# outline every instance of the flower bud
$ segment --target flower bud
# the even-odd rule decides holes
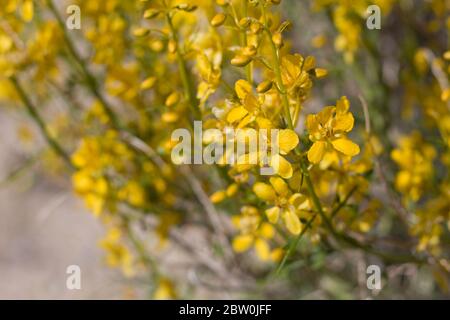
[[[231,196],[235,195],[239,188],[238,184],[234,183],[232,184],[226,189],[226,193],[227,197],[233,197]]]
[[[252,57],[257,53],[257,50],[255,46],[254,45],[250,45],[246,47],[245,47],[242,52],[243,54],[247,56]]]
[[[157,52],[161,52],[164,48],[164,44],[161,40],[157,39],[158,40],[153,39],[149,41],[149,46],[153,51]]]
[[[283,45],[283,41],[281,33],[277,32],[278,33],[274,33],[272,37],[272,40],[277,47],[279,48]]]
[[[154,9],[150,8],[152,9],[147,9],[144,13],[144,19],[152,19],[156,17],[160,12],[159,10]]]
[[[252,59],[251,57],[244,55],[237,54],[231,61],[231,64],[234,66],[241,67],[246,66]]]
[[[140,89],[141,87],[141,90],[145,90],[149,89],[153,87],[157,79],[155,78],[157,77],[150,77],[146,79],[141,83]]]
[[[256,22],[252,22],[250,26],[250,30],[253,34],[257,34],[261,32],[262,28],[260,23]]]
[[[223,13],[217,13],[211,20],[211,25],[214,27],[218,27],[222,25],[225,21],[227,16]]]
[[[173,54],[174,53],[175,53],[177,49],[177,45],[176,40],[175,42],[172,38],[170,41],[169,39],[168,46],[168,52]]]
[[[178,119],[178,114],[174,112],[166,112],[162,114],[161,118],[163,122],[168,123],[173,123],[177,121]]]
[[[210,197],[211,202],[215,204],[224,201],[226,197],[226,192],[222,190],[221,190],[212,194]]]
[[[151,31],[147,29],[142,27],[140,27],[133,30],[133,35],[137,37],[142,37],[148,35],[150,32]]]
[[[183,3],[178,5],[177,4],[176,8],[183,11],[190,12],[191,12],[197,9],[197,6],[195,5],[190,5],[186,3]]]
[[[178,103],[180,98],[180,96],[178,92],[174,92],[168,96],[165,102],[165,105],[168,107],[170,107]]]
[[[273,82],[270,80],[266,80],[262,82],[256,87],[257,92],[261,94],[266,92],[272,88]]]
[[[247,28],[249,27],[251,23],[251,19],[247,17],[243,17],[245,18],[240,19],[238,25],[242,28]]]

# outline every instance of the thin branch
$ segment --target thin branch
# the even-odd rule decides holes
[[[234,256],[227,238],[226,233],[219,215],[214,206],[211,202],[208,196],[203,189],[200,183],[191,171],[183,167],[180,172],[190,184],[195,195],[207,214],[210,222],[220,243],[225,251],[226,257],[231,260]],[[158,165],[162,167],[166,165],[163,159],[147,144],[139,138],[125,132],[122,136],[131,146],[140,151]]]
[[[377,155],[375,153],[373,157],[375,166],[375,170],[380,181],[389,199],[391,205],[397,213],[399,217],[405,225],[409,226],[409,221],[408,217],[410,214],[406,208],[405,209],[400,200],[391,190],[386,178],[382,165]],[[370,137],[371,132],[370,129],[370,118],[369,109],[366,101],[362,95],[358,95],[360,100],[363,108],[366,126],[366,131],[369,137],[368,142],[371,148],[374,149]]]
[[[436,57],[435,55],[430,49],[426,48],[427,49],[424,49],[426,58],[433,74],[434,76],[437,80],[442,91],[447,90],[449,87],[449,82],[447,76],[441,68],[440,69],[438,65],[436,62]],[[450,102],[448,102],[446,106],[450,107]]]
[[[48,0],[49,7],[54,16],[58,23],[62,31],[65,42],[70,53],[77,62],[81,68],[89,88],[102,105],[105,112],[112,124],[115,129],[119,129],[121,127],[118,119],[112,108],[109,105],[99,88],[98,82],[97,81],[88,68],[83,58],[74,45],[71,39],[66,30],[65,24],[64,23],[52,0]]]
[[[354,186],[346,196],[337,206],[330,214],[332,220],[335,217],[340,210],[342,208],[345,206],[350,198],[357,189],[359,187],[355,186]]]
[[[183,175],[189,182],[195,195],[204,208],[213,227],[216,235],[223,248],[228,259],[233,259],[234,255],[226,235],[226,231],[224,227],[219,214],[212,203],[208,196],[205,192],[199,180],[195,176],[191,170],[187,168],[183,168],[179,171],[181,171]]]
[[[282,270],[288,259],[293,253],[296,249],[299,243],[303,236],[306,232],[309,229],[316,218],[318,214],[316,213],[310,219],[302,230],[300,234],[297,236],[289,247],[288,251],[287,251],[277,269],[276,274],[279,274]]]
[[[21,100],[25,106],[29,115],[34,121],[37,125],[41,133],[48,144],[56,154],[58,154],[71,169],[76,169],[72,162],[68,154],[61,146],[51,135],[44,121],[26,93],[19,82],[14,76],[9,78],[11,82],[15,88]]]
[[[176,54],[179,70],[180,75],[183,85],[186,97],[188,101],[192,111],[194,115],[194,119],[197,119],[201,117],[201,112],[199,108],[197,99],[194,93],[194,90],[191,83],[188,71],[187,70],[186,65],[179,48],[180,47],[177,33],[174,27],[170,13],[166,13],[166,22],[169,27],[172,39],[176,44],[175,52]]]

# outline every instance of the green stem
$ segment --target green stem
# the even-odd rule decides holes
[[[282,101],[287,124],[289,129],[294,130],[292,119],[290,114],[290,110],[288,98],[286,88],[283,83],[281,74],[279,52],[275,44],[272,39],[272,35],[270,31],[267,26],[267,19],[265,9],[263,4],[261,4],[261,8],[263,16],[264,25],[264,29],[268,36],[272,49],[272,57],[274,61],[273,68],[276,76],[276,80],[280,93],[282,97]],[[331,231],[335,233],[334,229],[331,224],[328,218],[325,214],[322,207],[319,199],[316,193],[305,162],[304,162],[302,157],[299,158],[300,166],[306,182],[307,188],[316,209]],[[296,147],[295,151],[297,155],[301,155],[301,151]]]
[[[284,266],[288,259],[292,254],[296,248],[304,233],[306,233],[307,229],[311,227],[312,224],[317,216],[317,213],[309,220],[304,228],[294,241],[293,241],[279,266],[277,270],[277,274],[279,274]],[[344,200],[340,202],[332,212],[331,215],[332,218],[346,205],[352,194],[356,191],[357,187],[355,186],[347,195],[344,199]]]
[[[87,66],[84,60],[79,53],[73,44],[73,43],[67,32],[66,27],[52,0],[48,0],[48,4],[50,9],[58,23],[63,33],[63,36],[67,46],[69,52],[80,66],[86,81],[89,87],[96,98],[100,101],[107,116],[115,129],[119,129],[121,127],[117,117],[112,109],[107,102],[100,90],[96,78],[92,75]]]
[[[316,218],[317,216],[317,212],[307,223],[298,236],[297,236],[289,247],[288,251],[287,251],[277,269],[276,274],[279,274],[282,270],[288,259],[293,253],[296,249],[299,243],[303,236],[310,227]]]
[[[279,51],[272,39],[272,35],[267,25],[267,18],[265,9],[263,4],[261,2],[261,8],[263,16],[264,25],[264,29],[267,34],[272,51],[273,64],[273,68],[276,78],[276,83],[282,97],[283,107],[287,123],[289,129],[294,130],[294,129],[290,112],[289,102],[286,89],[282,80],[280,65],[281,63],[279,55]]]
[[[246,70],[247,80],[249,83],[253,84],[253,61],[252,61],[246,66]],[[248,16],[248,1],[244,1],[243,6],[243,14],[244,18]],[[243,37],[243,42],[245,47],[249,46],[248,45],[248,42],[247,31],[245,30],[242,31]]]
[[[336,208],[332,211],[330,215],[331,219],[332,219],[336,216],[340,209],[346,205],[349,199],[356,190],[357,188],[357,186],[354,186],[344,199],[344,200],[339,203]]]
[[[65,162],[71,169],[75,169],[75,168],[71,161],[70,157],[55,139],[51,135],[44,121],[26,93],[17,79],[14,76],[9,79],[13,85],[26,108],[28,113],[30,116],[38,126],[43,136],[48,144]]]
[[[172,22],[171,18],[170,13],[166,13],[166,20],[171,32],[171,37],[176,43],[176,56],[179,68],[179,70],[184,89],[186,98],[189,102],[191,108],[195,119],[200,119],[201,115],[201,112],[199,108],[197,100],[194,93],[194,89],[192,86],[186,66],[185,62],[179,48],[178,36]]]

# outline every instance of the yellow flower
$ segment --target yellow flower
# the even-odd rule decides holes
[[[434,170],[433,167],[433,161],[436,156],[436,151],[432,145],[424,142],[419,132],[415,131],[411,135],[400,138],[399,148],[395,149],[391,152],[391,157],[396,163],[400,169],[395,178],[395,188],[404,195],[406,200],[418,201],[427,185],[432,179]]]
[[[10,14],[15,12],[18,11],[18,12],[23,21],[28,22],[29,22],[33,19],[34,15],[34,5],[33,0],[5,0],[6,2],[7,3],[2,3],[2,9],[1,7],[0,12],[3,16],[4,13],[8,13]]]
[[[234,126],[241,131],[242,135],[237,135],[236,142],[247,145],[251,143],[264,144],[268,147],[263,153],[259,147],[257,153],[239,155],[237,168],[238,172],[249,170],[258,164],[262,167],[268,165],[274,169],[276,174],[284,178],[290,178],[294,172],[291,164],[284,156],[289,154],[299,143],[298,135],[292,130],[288,129],[277,130],[276,141],[273,141],[272,133],[272,129],[275,129],[271,120],[266,117],[266,112],[263,103],[265,96],[272,97],[269,93],[265,94],[261,94],[259,99],[254,95],[252,86],[248,81],[240,79],[235,84],[235,91],[240,103],[233,103],[231,108],[226,115],[226,120],[228,124]],[[262,135],[262,140],[258,131],[256,135],[256,141],[248,141],[245,132],[249,131],[250,126],[266,130],[266,135]],[[272,144],[279,148],[278,152],[272,149]],[[244,150],[249,150],[249,147]],[[225,158],[229,155],[225,155]]]
[[[263,261],[267,261],[272,259],[272,252],[268,241],[272,239],[275,235],[275,231],[272,225],[262,221],[258,210],[254,207],[244,206],[241,210],[241,216],[234,216],[232,220],[233,224],[240,232],[240,234],[234,237],[232,244],[233,250],[239,253],[244,252],[254,247],[257,256]]]
[[[118,228],[114,227],[109,230],[107,236],[102,240],[100,242],[100,247],[107,251],[106,261],[109,267],[120,267],[125,275],[129,276],[133,275],[134,271],[132,267],[133,261],[131,253],[125,245],[121,243],[122,239],[122,231]]]
[[[160,279],[159,280],[157,286],[153,295],[154,299],[159,300],[166,300],[175,299],[178,297],[177,296],[173,282],[169,279],[164,277]]]
[[[330,156],[337,151],[338,155],[342,155],[352,157],[359,154],[360,150],[359,146],[346,137],[346,134],[352,130],[354,123],[353,115],[349,111],[349,102],[346,97],[342,97],[335,106],[326,107],[316,115],[308,115],[306,122],[306,126],[309,132],[309,139],[314,142],[308,152],[308,160],[314,164],[320,163],[326,154]]]
[[[310,209],[310,203],[307,197],[299,193],[292,193],[287,183],[279,177],[272,177],[269,179],[270,185],[262,182],[258,182],[253,186],[253,190],[257,196],[268,204],[272,206],[265,211],[265,213],[269,221],[274,224],[277,223],[281,216],[286,227],[292,234],[297,235],[301,232],[302,226],[299,216],[302,211]]]
[[[145,206],[146,202],[146,193],[142,185],[137,181],[128,181],[118,192],[118,198],[136,207],[141,207]]]
[[[297,53],[293,55],[285,55],[281,60],[281,74],[283,83],[287,89],[289,96],[294,99],[299,101],[301,103],[306,99],[313,85],[312,79],[312,75],[315,75],[317,70],[320,76],[324,76],[325,71],[324,69],[315,69],[315,58],[311,56],[305,58]]]
[[[235,84],[235,91],[240,101],[240,103],[234,106],[228,113],[227,117],[227,121],[231,124],[237,123],[237,128],[243,128],[256,121],[262,118],[266,118],[264,112],[261,102],[253,95],[252,90],[252,85],[248,81],[240,79]]]

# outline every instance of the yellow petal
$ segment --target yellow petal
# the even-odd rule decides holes
[[[313,135],[319,128],[319,123],[317,118],[316,115],[313,115],[311,114],[307,116],[306,121],[306,127],[309,132],[309,133]]]
[[[309,201],[307,197],[298,193],[294,193],[289,199],[289,203],[299,210],[305,210],[310,209]]]
[[[239,122],[238,129],[240,129],[244,128],[250,123],[254,120],[254,116],[250,114],[245,117]]]
[[[273,188],[269,185],[261,182],[257,182],[253,187],[253,190],[258,197],[263,200],[270,202],[274,201],[276,198],[276,194]]]
[[[246,251],[250,248],[253,243],[254,237],[251,235],[238,235],[233,239],[232,246],[235,252],[239,252],[238,253]]]
[[[243,119],[248,113],[248,111],[242,106],[234,108],[228,113],[227,117],[227,121],[231,123]]]
[[[315,71],[315,74],[317,78],[321,78],[326,76],[328,73],[329,72],[325,69],[321,68],[317,68],[313,71]]]
[[[294,212],[290,210],[286,210],[284,214],[284,221],[287,228],[292,234],[297,235],[301,232],[301,223],[298,217]]]
[[[291,163],[281,156],[279,155],[275,155],[270,158],[270,165],[278,175],[285,179],[288,179],[292,177],[293,173],[293,169]]]
[[[267,239],[272,239],[275,235],[275,231],[274,227],[270,224],[265,222],[262,222],[259,230],[259,234],[262,238]]]
[[[257,117],[256,120],[256,121],[260,129],[271,129],[273,127],[272,123],[269,119],[261,117]]]
[[[278,195],[283,196],[285,197],[288,193],[289,191],[287,183],[282,179],[279,177],[271,177],[269,180],[272,186]]]
[[[284,250],[281,248],[277,248],[273,250],[272,249],[271,256],[271,260],[274,262],[280,262],[284,255]]]
[[[336,116],[335,121],[333,128],[334,130],[338,131],[343,131],[348,132],[352,130],[354,123],[354,118],[352,114],[350,113],[344,113],[346,114],[341,114]]]
[[[311,163],[315,164],[319,163],[322,159],[325,153],[326,147],[326,142],[324,141],[316,141],[311,147],[308,152],[307,157],[308,155],[308,159]]]
[[[265,241],[262,239],[257,239],[255,243],[255,248],[257,256],[263,261],[266,261],[270,259],[270,248],[266,241]]]
[[[360,150],[359,146],[350,140],[345,138],[339,138],[341,139],[336,139],[331,142],[334,148],[339,151],[348,156],[354,156],[358,154],[359,154]]]
[[[245,99],[243,99],[243,103],[248,111],[253,113],[254,111],[259,112],[260,110],[260,105],[258,101],[254,95],[250,93],[245,96]]]
[[[280,130],[278,137],[278,141],[280,150],[281,150],[281,154],[286,154],[292,150],[298,145],[299,141],[298,135],[292,130],[288,129],[283,129],[285,130]]]
[[[340,114],[348,112],[350,105],[349,100],[346,98],[348,97],[342,96],[337,102],[336,106],[336,110],[337,114]]]
[[[235,90],[238,97],[243,100],[247,95],[251,92],[252,88],[251,84],[248,81],[241,79],[235,83]]]
[[[324,108],[315,116],[317,117],[317,121],[321,124],[327,124],[330,119],[331,119],[336,108],[332,106],[328,106]]]
[[[313,69],[315,66],[315,58],[312,56],[307,56],[303,64],[303,69],[306,71]]]
[[[273,223],[277,223],[278,221],[280,212],[280,208],[276,206],[273,207],[266,210],[265,209],[265,213],[269,221],[269,222]]]

